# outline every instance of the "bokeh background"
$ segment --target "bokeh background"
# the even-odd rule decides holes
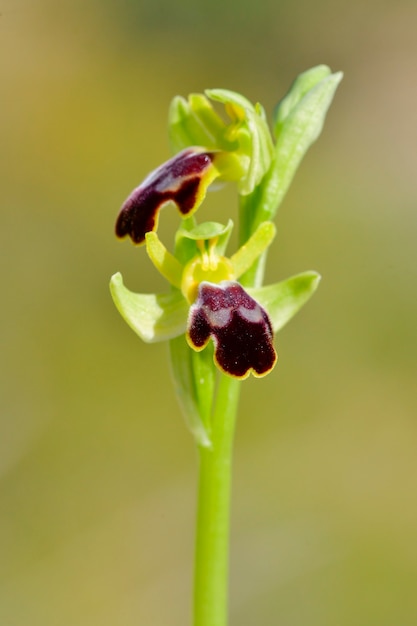
[[[144,251],[113,237],[114,220],[122,200],[150,169],[169,157],[165,118],[171,97],[210,87],[229,87],[263,103],[269,113],[298,73],[321,62],[345,73],[320,138],[307,155],[279,212],[278,235],[269,259],[267,280],[278,280],[307,269],[319,270],[324,280],[312,301],[278,337],[279,363],[271,376],[244,384],[235,450],[230,625],[413,626],[417,623],[417,518],[416,285],[417,5],[415,1],[269,0],[79,0],[0,1],[0,182],[1,228],[0,605],[0,626],[183,626],[190,623],[196,458],[193,442],[182,421],[170,382],[165,345],[143,345],[119,317],[108,294],[108,279],[120,270],[130,288],[143,291],[163,289],[163,282],[147,261]],[[234,190],[227,188],[209,197],[210,208],[221,222],[236,214]],[[178,222],[174,211],[165,211],[161,231],[169,234]]]

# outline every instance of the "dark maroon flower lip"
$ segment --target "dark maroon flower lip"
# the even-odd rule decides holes
[[[239,283],[232,281],[224,281],[218,284],[204,282],[200,284],[196,302],[191,306],[188,321],[187,339],[193,349],[199,351],[206,346],[210,338],[215,342],[215,360],[219,368],[225,373],[237,378],[244,379],[251,373],[258,378],[272,371],[278,357],[273,345],[273,329],[267,313],[243,288]]]
[[[135,244],[142,244],[145,240],[146,233],[157,229],[159,212],[162,206],[171,201],[175,204],[183,217],[189,216],[198,208],[205,196],[207,187],[218,174],[213,164],[214,152],[205,151],[201,148],[187,148],[152,172],[129,196],[124,203],[121,209],[116,222],[116,235],[121,238],[129,235]]]

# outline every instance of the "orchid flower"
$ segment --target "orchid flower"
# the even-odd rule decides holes
[[[201,148],[187,148],[147,176],[143,183],[134,189],[121,208],[116,224],[116,234],[122,237],[128,234],[134,243],[145,243],[148,256],[158,270],[170,283],[172,289],[164,294],[134,294],[124,286],[122,276],[118,273],[111,279],[111,292],[118,310],[133,330],[146,342],[171,340],[184,334],[188,347],[197,352],[203,351],[212,339],[214,349],[213,360],[218,369],[225,374],[243,380],[251,373],[256,377],[264,376],[272,370],[277,360],[273,336],[295,313],[316,289],[320,277],[314,272],[308,272],[268,287],[243,286],[238,281],[266,251],[275,236],[275,225],[269,221],[264,221],[231,258],[224,256],[233,226],[231,219],[226,226],[213,222],[206,222],[196,225],[192,217],[201,204],[207,188],[216,176],[221,176],[225,170],[214,164],[217,158],[230,176],[230,162],[236,158],[234,154],[210,152]],[[194,397],[191,373],[186,386],[180,378],[177,386],[183,389],[179,395],[188,424],[199,442],[208,445],[209,440],[209,419],[202,420],[198,400]],[[175,204],[184,220],[176,235],[175,254],[170,253],[160,240],[156,232],[159,210],[170,201]],[[181,369],[179,362],[185,355],[171,344],[171,357],[177,361],[173,368],[174,378]]]
[[[134,244],[145,247],[148,257],[169,284],[167,291],[159,294],[133,293],[124,285],[122,275],[117,272],[111,279],[110,287],[115,306],[129,325],[144,342],[169,341],[171,366],[177,396],[184,415],[198,445],[200,460],[199,498],[196,543],[194,626],[226,626],[227,574],[231,452],[240,381],[252,375],[257,378],[270,374],[277,362],[275,335],[316,291],[320,278],[317,272],[307,271],[267,286],[262,285],[267,253],[275,237],[274,217],[298,166],[306,151],[319,135],[329,106],[342,75],[332,74],[327,66],[318,66],[300,75],[276,109],[271,133],[262,105],[254,105],[241,95],[224,89],[208,90],[204,93],[174,98],[169,111],[169,137],[174,156],[151,172],[123,203],[116,221],[116,235],[120,238],[129,237]],[[225,218],[225,224],[209,221],[198,222],[208,189],[217,182],[236,184],[239,201],[238,238],[237,250],[228,256],[227,249],[233,226],[232,220]],[[169,205],[177,206],[180,224],[170,251],[162,242],[157,233],[161,209]],[[222,116],[214,106],[225,108]]]
[[[163,246],[156,233],[150,231],[145,235],[147,252],[155,266],[174,288],[166,294],[155,295],[131,293],[124,285],[120,274],[116,274],[111,280],[111,290],[116,306],[128,324],[146,342],[162,341],[185,334],[188,345],[196,352],[206,347],[209,339],[213,340],[215,348],[214,358],[216,366],[224,373],[244,380],[251,373],[258,378],[271,371],[277,361],[272,337],[300,307],[318,285],[319,277],[315,272],[307,272],[272,286],[257,288],[243,288],[238,281],[240,277],[272,242],[276,231],[272,222],[262,224],[244,246],[228,259],[223,254],[234,224],[230,221],[226,227],[216,223],[204,223],[190,230],[180,230],[177,236],[177,247],[183,238],[187,240],[188,250],[192,255],[187,263],[183,264]],[[291,297],[292,290],[298,293],[297,301]]]

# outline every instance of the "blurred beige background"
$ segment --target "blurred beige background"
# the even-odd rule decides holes
[[[315,298],[277,338],[280,361],[271,377],[245,383],[236,440],[233,509],[231,626],[414,626],[417,622],[417,535],[416,286],[417,4],[413,1],[255,1],[88,0],[82,1],[1,0],[0,5],[0,175],[2,286],[1,315],[0,516],[0,626],[183,626],[189,624],[196,472],[196,452],[178,409],[170,384],[165,345],[144,346],[120,319],[107,292],[110,275],[120,270],[130,288],[147,292],[163,288],[163,282],[147,262],[144,251],[114,240],[113,225],[121,202],[147,172],[169,156],[166,128],[166,111],[172,96],[215,86],[233,89],[263,103],[269,113],[298,73],[321,62],[346,73],[320,139],[306,157],[279,214],[277,238],[268,264],[269,282],[312,268],[324,276]],[[209,203],[219,221],[236,214],[233,188],[211,195]],[[168,234],[177,223],[175,211],[166,211],[161,226]]]

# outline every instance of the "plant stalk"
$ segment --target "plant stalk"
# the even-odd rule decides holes
[[[211,439],[212,444],[211,448],[199,446],[199,472],[197,518],[195,553],[194,601],[194,626],[227,626],[228,618],[229,539],[231,482],[233,439],[241,381],[222,375],[220,379],[212,421]]]

